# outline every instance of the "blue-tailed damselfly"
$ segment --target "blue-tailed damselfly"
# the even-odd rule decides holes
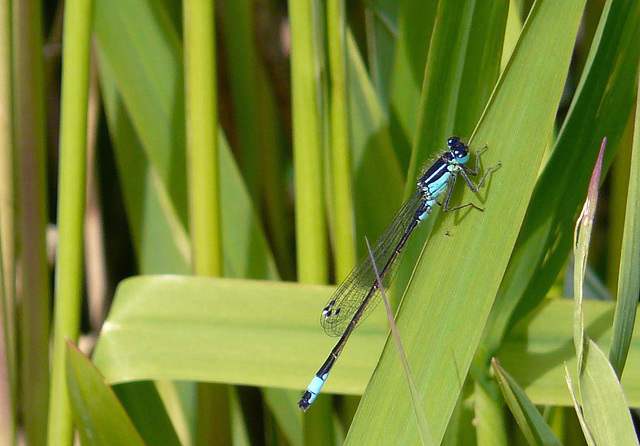
[[[476,187],[467,175],[476,176],[479,172],[479,153],[476,153],[476,166],[474,171],[466,165],[470,157],[468,147],[457,137],[452,137],[447,140],[448,149],[429,167],[422,173],[418,180],[416,190],[400,209],[381,237],[377,241],[372,253],[385,289],[389,287],[395,275],[399,256],[409,237],[420,222],[426,219],[437,202],[437,198],[446,191],[447,193],[443,206],[443,212],[453,211],[470,206],[483,211],[473,203],[469,203],[451,208],[448,207],[458,173],[462,176],[469,188],[475,193],[481,187],[490,171],[498,168],[500,163],[486,170]],[[321,324],[328,335],[341,337],[328,357],[316,374],[298,404],[303,411],[307,410],[319,393],[336,361],[341,353],[349,337],[358,324],[367,317],[379,301],[380,294],[371,260],[367,255],[356,266],[338,288],[322,311]]]

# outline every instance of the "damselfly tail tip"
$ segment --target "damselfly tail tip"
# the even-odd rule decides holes
[[[305,413],[311,404],[312,393],[308,391],[306,391],[301,399],[298,403],[299,408]]]

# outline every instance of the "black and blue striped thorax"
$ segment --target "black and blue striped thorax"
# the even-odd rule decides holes
[[[420,177],[417,183],[418,191],[422,194],[425,205],[417,219],[423,220],[430,212],[433,207],[436,203],[437,197],[446,191],[454,175],[462,169],[462,165],[469,161],[469,148],[457,137],[452,137],[447,140],[449,150],[442,154]]]

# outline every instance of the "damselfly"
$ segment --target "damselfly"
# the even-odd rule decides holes
[[[479,210],[484,210],[474,204],[469,203],[451,208],[448,207],[457,176],[461,175],[471,190],[476,193],[483,184],[489,172],[499,167],[500,164],[488,168],[476,186],[467,175],[477,176],[479,172],[479,153],[476,153],[475,171],[466,165],[470,157],[468,147],[457,137],[452,137],[447,140],[448,149],[429,167],[419,177],[415,192],[402,206],[384,233],[376,242],[373,255],[385,288],[389,287],[394,277],[400,254],[408,239],[419,223],[426,219],[437,202],[437,198],[446,191],[447,193],[443,206],[443,212],[453,211],[470,206]],[[340,339],[314,377],[298,404],[302,410],[306,411],[316,398],[352,332],[370,313],[380,300],[380,295],[371,261],[368,256],[360,261],[338,288],[322,311],[321,323],[326,333],[332,336],[340,336]]]

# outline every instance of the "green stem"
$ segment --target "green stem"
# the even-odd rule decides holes
[[[40,1],[14,2],[13,20],[14,28],[14,65],[15,137],[19,183],[17,191],[22,202],[18,229],[21,242],[22,290],[22,300],[20,308],[20,332],[21,358],[20,371],[22,384],[20,397],[24,408],[24,428],[28,444],[44,444],[46,440],[49,370],[49,303],[50,295],[49,274],[46,253],[47,198],[44,92],[43,49]]]
[[[333,186],[332,190],[334,211],[332,229],[334,245],[336,268],[336,276],[340,281],[349,274],[356,261],[356,247],[353,208],[353,189],[351,179],[351,160],[348,137],[348,108],[346,94],[345,43],[345,17],[343,0],[328,0],[327,5],[327,23],[330,81],[331,85],[330,94],[331,146],[331,161]]]
[[[17,372],[16,355],[15,287],[14,220],[14,189],[12,113],[0,113],[0,264],[2,268],[0,278],[0,335],[2,339],[0,345],[0,394],[7,396],[0,403],[0,444],[14,444],[16,436],[16,376]],[[7,0],[0,0],[0,109],[8,111],[12,109],[11,92],[11,2]]]
[[[326,283],[328,275],[327,268],[327,259],[326,220],[324,204],[322,142],[321,133],[321,119],[319,99],[320,85],[318,54],[316,32],[312,3],[303,1],[291,0],[289,4],[289,15],[291,27],[292,49],[291,58],[292,99],[294,162],[296,197],[296,236],[298,275],[298,280],[307,283]]]
[[[221,276],[223,271],[220,208],[220,194],[217,134],[218,129],[215,50],[214,2],[205,0],[189,0],[184,2],[184,34],[187,161],[189,188],[189,214],[194,274],[201,276]],[[200,384],[198,388],[198,436],[201,444],[231,444],[229,399],[229,387],[220,385]]]
[[[293,130],[294,168],[296,195],[296,209],[295,209],[298,280],[305,283],[326,283],[328,278],[327,263],[328,258],[324,199],[322,138],[321,134],[322,116],[319,100],[321,92],[320,77],[319,24],[319,5],[309,1],[289,0],[289,14],[292,44],[291,51],[292,110]],[[326,396],[317,400],[312,411],[306,414],[304,420],[304,439],[306,444],[329,444],[334,441],[331,426],[331,400]]]
[[[64,16],[60,137],[59,185],[58,198],[58,245],[55,281],[55,308],[51,394],[49,414],[48,445],[67,445],[73,442],[71,411],[68,398],[65,365],[65,339],[77,341],[81,316],[80,311],[83,287],[83,242],[86,178],[87,111],[90,63],[90,44],[93,2],[89,0],[68,0],[65,6]]]

